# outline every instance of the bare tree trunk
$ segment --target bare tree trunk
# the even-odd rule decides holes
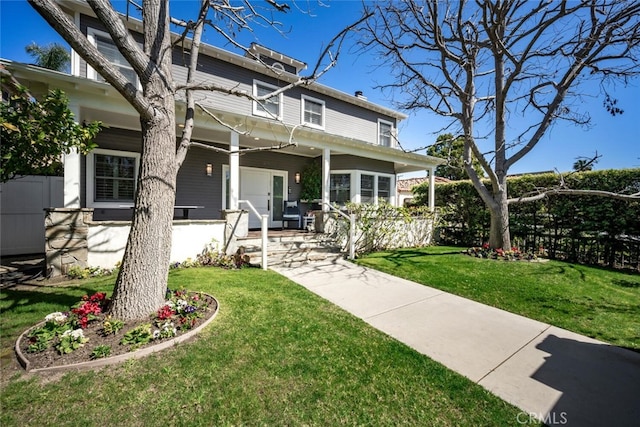
[[[507,183],[506,176],[499,177],[500,187],[493,195],[494,203],[488,204],[491,218],[490,235],[489,244],[491,248],[500,248],[507,250],[511,250],[511,242],[509,224],[509,214],[507,192]]]
[[[176,153],[175,100],[172,86],[171,53],[168,7],[166,0],[162,2],[150,2],[145,4],[145,26],[149,27],[145,33],[145,52],[158,68],[153,72],[141,76],[145,98],[149,100],[154,113],[147,118],[141,116],[142,140],[142,154],[135,201],[135,212],[121,268],[116,283],[110,309],[112,316],[125,320],[144,317],[157,310],[164,301],[167,285],[172,239],[172,223],[175,200],[177,170]]]
[[[173,208],[175,200],[176,176],[174,158],[176,140],[174,132],[167,132],[167,126],[161,122],[175,122],[169,117],[163,117],[158,122],[142,123],[143,135],[143,155],[136,196],[135,212],[123,260],[114,291],[110,313],[115,317],[123,320],[143,317],[157,310],[163,303],[167,286],[170,251],[172,240],[172,228]]]

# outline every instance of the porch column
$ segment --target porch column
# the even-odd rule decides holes
[[[429,175],[429,199],[428,197],[429,204],[429,208],[432,213],[435,209],[435,167],[430,167],[432,168],[428,169]]]
[[[322,210],[326,212],[330,209],[324,204],[330,204],[330,157],[331,157],[329,148],[323,148],[322,165],[322,203],[323,201]]]
[[[231,132],[230,137],[230,143],[229,168],[230,172],[229,195],[229,205],[226,209],[235,210],[239,210],[239,204],[238,202],[239,198],[239,134],[235,132]]]
[[[63,202],[65,208],[80,208],[81,194],[81,156],[77,149],[73,148],[69,153],[64,155],[63,159],[64,169],[64,187],[63,191],[64,195]],[[78,104],[70,104],[69,109],[73,112],[76,122],[78,122],[80,117],[80,110]],[[87,201],[89,204],[91,201]]]

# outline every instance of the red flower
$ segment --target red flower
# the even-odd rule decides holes
[[[72,309],[73,313],[79,316],[85,316],[89,314],[93,314],[96,315],[100,314],[102,310],[99,304],[95,302],[87,301],[79,307]]]
[[[99,293],[96,293],[89,298],[90,301],[95,302],[99,302],[104,301],[106,297],[106,293],[101,292],[97,292]]]
[[[158,310],[157,315],[157,319],[160,320],[165,320],[171,318],[172,316],[176,314],[176,313],[170,306],[166,305],[164,306]]]
[[[489,245],[488,243],[484,243],[482,246],[483,249],[489,249]]]
[[[84,329],[87,327],[88,323],[88,318],[85,316],[79,318],[80,326],[83,330]]]

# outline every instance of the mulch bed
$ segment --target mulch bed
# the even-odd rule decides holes
[[[203,299],[209,304],[206,310],[201,310],[202,315],[197,318],[192,328],[183,330],[178,328],[176,337],[155,339],[146,344],[140,345],[133,349],[128,345],[121,345],[120,341],[127,332],[141,325],[151,323],[154,328],[152,317],[135,321],[126,321],[124,328],[114,334],[104,334],[103,327],[104,314],[100,314],[96,320],[90,322],[83,331],[85,338],[90,339],[83,346],[68,354],[61,354],[51,345],[44,351],[37,353],[29,353],[27,349],[29,345],[29,339],[23,334],[20,349],[24,357],[28,358],[30,370],[77,364],[93,360],[90,355],[98,345],[110,346],[111,350],[109,358],[147,347],[158,345],[163,342],[173,340],[195,329],[217,313],[217,301],[209,295],[201,294]]]

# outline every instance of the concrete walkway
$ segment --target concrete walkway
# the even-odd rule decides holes
[[[529,414],[551,425],[588,426],[640,426],[640,353],[616,347],[546,324],[383,273],[340,260],[335,262],[323,261],[293,268],[275,267],[276,271],[411,347],[463,375],[523,410],[512,425],[527,425]]]

